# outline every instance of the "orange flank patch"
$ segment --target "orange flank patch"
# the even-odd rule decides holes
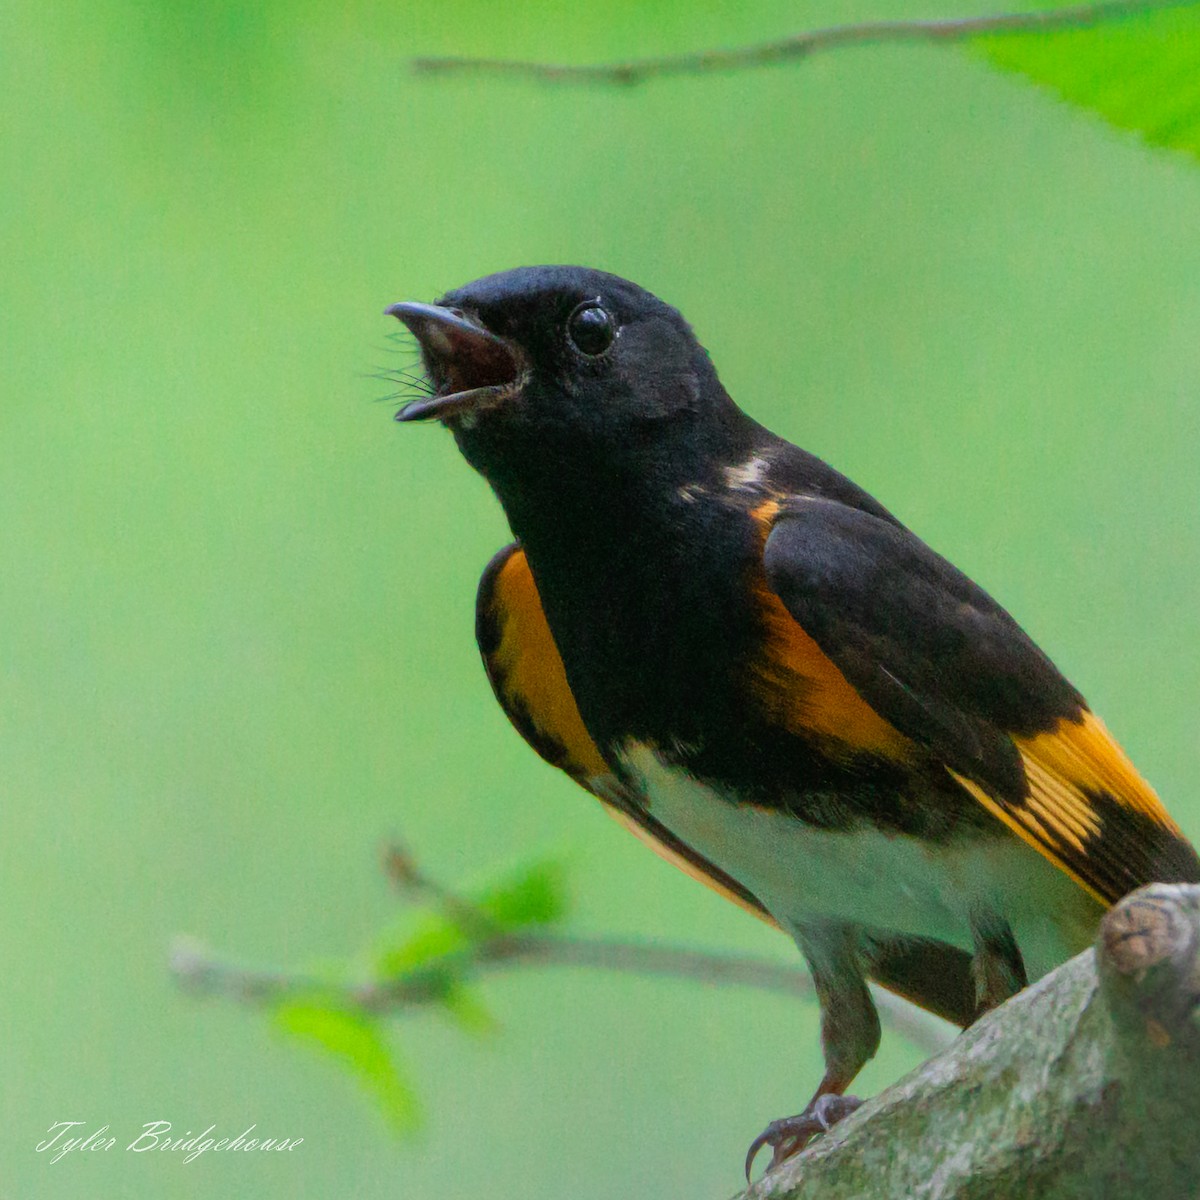
[[[557,763],[600,800],[606,812],[665,861],[775,928],[773,919],[750,898],[739,893],[736,883],[681,843],[672,846],[667,830],[660,837],[609,801],[604,791],[615,784],[610,768],[586,730],[567,681],[562,661],[545,616],[525,554],[518,548],[503,564],[493,585],[492,604],[498,628],[498,641],[489,663],[489,671],[498,682],[504,707],[512,719],[518,709],[543,739],[563,749],[566,759]]]
[[[845,753],[867,752],[903,762],[913,757],[913,742],[873,710],[800,625],[763,578],[756,587],[767,637],[763,654],[756,664],[759,696],[771,718],[795,734],[824,741],[842,745]],[[751,511],[762,531],[764,543],[780,504],[771,499]]]
[[[543,611],[542,605],[524,551],[516,550],[501,567],[494,592],[499,622],[499,641],[491,660],[498,672],[507,707],[520,706],[541,735],[563,747],[572,772],[586,777],[607,775],[611,772],[585,727],[566,678],[564,666]]]
[[[756,664],[760,695],[772,718],[795,734],[843,743],[849,752],[869,752],[900,761],[911,758],[913,742],[873,710],[790,614],[780,599],[764,583],[758,592],[767,635],[764,657]]]

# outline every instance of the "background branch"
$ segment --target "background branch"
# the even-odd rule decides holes
[[[685,979],[707,985],[737,986],[803,998],[813,997],[812,981],[801,969],[769,960],[625,940],[542,933],[496,934],[465,949],[390,979],[343,986],[315,976],[272,969],[242,967],[223,960],[194,938],[179,938],[170,949],[170,968],[178,983],[193,993],[227,997],[244,1003],[268,1005],[318,997],[375,1015],[396,1014],[441,1001],[447,972],[465,981],[526,967],[579,967],[643,976]],[[929,1053],[945,1046],[953,1032],[952,1027],[881,989],[872,989],[884,1023]]]
[[[632,85],[671,75],[694,75],[762,67],[800,60],[818,52],[853,46],[903,42],[945,43],[960,42],[984,35],[1024,33],[1083,28],[1153,12],[1196,4],[1196,0],[1164,0],[1150,4],[1128,0],[1109,0],[1096,4],[1086,4],[1039,11],[934,20],[890,20],[834,25],[751,46],[584,66],[478,57],[425,57],[412,60],[413,69],[421,74],[485,73],[537,79],[557,83]]]
[[[406,848],[394,841],[383,850],[384,871],[399,893],[433,907],[464,936],[459,945],[400,972],[349,984],[311,974],[240,966],[221,959],[195,938],[178,938],[170,951],[170,968],[179,984],[195,994],[213,995],[262,1006],[319,1001],[372,1016],[398,1015],[445,1001],[447,980],[465,984],[493,974],[531,967],[576,967],[652,977],[684,979],[707,985],[744,987],[807,999],[814,995],[810,976],[796,964],[634,940],[591,937],[528,928],[512,929],[497,921],[484,906],[427,874]],[[882,1021],[929,1054],[944,1047],[953,1035],[954,1027],[881,989],[872,988]]]

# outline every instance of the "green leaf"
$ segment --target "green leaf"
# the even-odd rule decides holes
[[[1136,132],[1152,145],[1179,150],[1200,158],[1200,6],[1194,5],[1145,13],[1085,29],[986,36],[973,39],[971,49],[997,67],[1019,73],[1054,92],[1064,100],[1099,113],[1116,127]]]
[[[567,907],[561,866],[553,862],[539,861],[523,867],[512,875],[472,897],[472,902],[498,933],[513,933],[530,927],[550,924],[564,917]],[[392,979],[438,962],[469,949],[472,933],[455,920],[453,914],[438,913],[427,916],[415,929],[405,924],[389,931],[381,939],[373,955],[374,972],[379,979]]]
[[[420,1124],[420,1111],[414,1092],[402,1076],[377,1021],[361,1014],[338,1008],[299,1003],[280,1005],[274,1012],[275,1024],[286,1034],[325,1050],[341,1063],[373,1097],[388,1122],[399,1132],[410,1133]]]
[[[512,878],[484,892],[478,901],[479,906],[503,932],[514,932],[531,926],[551,924],[562,918],[566,910],[566,900],[561,868],[557,863],[542,861],[524,868]]]
[[[489,1034],[495,1031],[498,1023],[472,990],[459,981],[452,981],[441,998],[446,1012],[463,1031],[474,1034]]]
[[[460,928],[442,916],[427,917],[415,930],[403,927],[387,931],[374,954],[374,974],[381,979],[393,979],[465,950],[469,944],[467,937]]]

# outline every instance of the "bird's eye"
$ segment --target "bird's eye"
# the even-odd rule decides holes
[[[602,354],[612,345],[616,332],[615,321],[611,314],[595,301],[588,301],[578,306],[572,313],[567,322],[568,337],[579,352],[590,357],[596,357]]]

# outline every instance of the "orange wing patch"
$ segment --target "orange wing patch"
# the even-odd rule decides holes
[[[1120,799],[1123,805],[1146,816],[1157,825],[1180,837],[1181,831],[1164,807],[1154,790],[1142,777],[1099,718],[1086,711],[1079,722],[1063,721],[1052,731],[1028,739],[1014,738],[1028,768],[1033,763],[1047,778],[1044,787],[1053,807],[1052,796],[1065,789],[1083,788],[1092,793],[1106,792]]]
[[[984,807],[1102,903],[1111,904],[1137,886],[1154,881],[1185,881],[1200,878],[1200,867],[1195,854],[1149,784],[1141,776],[1098,718],[1086,710],[1078,720],[1063,719],[1050,731],[1030,737],[1013,737],[1024,764],[1028,793],[1018,805],[1002,801],[957,772],[950,772]]]

